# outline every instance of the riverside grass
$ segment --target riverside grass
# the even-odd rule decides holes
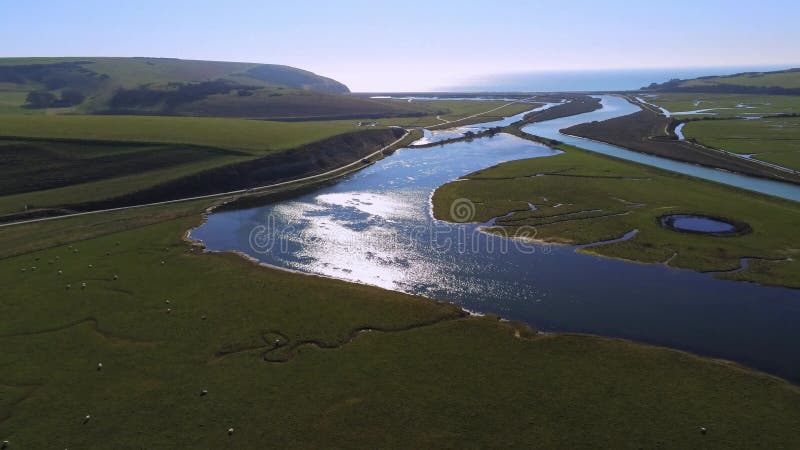
[[[466,316],[450,305],[362,285],[280,271],[255,265],[233,254],[203,254],[182,240],[186,229],[199,223],[198,213],[210,204],[198,202],[113,212],[0,229],[5,254],[0,261],[0,278],[6,286],[0,304],[0,316],[15,319],[0,322],[0,437],[16,448],[245,448],[374,447],[649,448],[667,445],[679,448],[791,448],[800,444],[794,427],[800,419],[800,389],[784,381],[722,362],[621,340],[579,335],[537,336],[520,324]],[[286,359],[284,363],[266,363],[264,355]],[[377,331],[353,334],[366,327]],[[303,342],[317,342],[286,351]]]
[[[773,117],[756,120],[714,120],[689,122],[684,128],[684,135],[688,138],[692,138],[704,145],[741,154],[751,154],[753,158],[780,165],[795,170],[800,170],[800,117]]]
[[[647,101],[662,107],[673,113],[710,109],[709,114],[697,115],[683,115],[677,114],[676,117],[681,118],[695,119],[704,117],[723,118],[737,117],[743,115],[749,115],[753,116],[775,114],[787,114],[800,113],[800,96],[778,95],[730,94],[690,93],[658,93],[644,96]]]
[[[583,252],[647,263],[666,263],[675,267],[711,272],[732,271],[740,267],[742,258],[755,258],[750,268],[736,273],[719,273],[715,276],[790,287],[800,288],[800,251],[796,244],[796,230],[800,228],[800,205],[794,202],[770,197],[595,154],[566,145],[559,145],[564,153],[551,157],[513,161],[475,172],[437,189],[432,198],[435,218],[451,220],[449,207],[456,199],[465,198],[474,202],[476,212],[475,222],[483,222],[515,212],[496,221],[496,225],[512,235],[521,226],[535,226],[537,240],[569,244],[584,244],[620,238],[634,229],[639,233],[625,241],[582,249]],[[747,222],[752,228],[752,233],[731,237],[719,237],[675,232],[661,227],[656,219],[662,214],[702,214]],[[530,211],[529,203],[536,205],[536,211]]]

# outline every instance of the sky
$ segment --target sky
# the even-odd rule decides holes
[[[145,56],[283,64],[303,68],[339,80],[355,91],[424,91],[464,85],[502,75],[536,72],[705,67],[800,66],[800,2],[792,0],[738,2],[715,0],[672,0],[668,2],[555,0],[433,1],[405,0],[401,2],[342,0],[269,1],[217,0],[169,1],[47,0],[0,0],[0,57],[23,56]]]

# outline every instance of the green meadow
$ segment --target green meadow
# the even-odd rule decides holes
[[[741,154],[750,154],[753,158],[776,164],[796,170],[800,170],[800,118],[794,117],[774,117],[755,120],[730,120],[696,121],[689,122],[683,129],[684,135],[688,138],[692,138],[705,145]]]
[[[656,93],[654,97],[648,96],[642,97],[647,101],[662,107],[673,113],[707,109],[713,109],[712,114],[696,115],[677,115],[678,118],[729,117],[766,115],[773,114],[795,114],[800,113],[800,96],[778,95],[725,94],[689,93]]]
[[[777,87],[791,89],[796,89],[800,88],[800,71],[796,70],[790,71],[781,71],[761,73],[748,73],[730,76],[708,77],[701,78],[685,81],[680,87],[699,87],[721,85],[725,85],[751,87],[766,87],[764,88]]]
[[[4,228],[0,234],[0,277],[5,287],[0,316],[15,319],[0,322],[0,439],[8,440],[11,448],[251,448],[500,447],[553,448],[656,448],[668,444],[677,448],[791,448],[800,445],[794,426],[800,421],[800,389],[784,381],[727,363],[621,340],[579,335],[538,335],[524,325],[468,316],[450,305],[362,285],[280,271],[253,264],[233,254],[206,254],[182,240],[185,230],[198,224],[206,203],[198,202],[99,214]]]
[[[18,137],[42,139],[66,139],[168,144],[185,144],[248,152],[254,155],[262,155],[269,152],[291,148],[339,134],[359,129],[356,120],[344,120],[301,122],[285,122],[220,118],[196,118],[149,116],[98,116],[77,115],[73,116],[5,116],[0,119],[0,137]]]

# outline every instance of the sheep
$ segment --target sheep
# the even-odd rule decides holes
[[[71,289],[71,284],[67,284],[66,287],[67,289]]]
[[[119,276],[115,274],[113,277],[113,280],[118,280],[119,278]]]
[[[88,286],[87,285],[86,282],[82,282],[81,284],[81,288],[84,289]]]
[[[700,429],[699,429],[701,434],[705,435],[707,432],[708,431],[706,427],[700,427]]]
[[[166,312],[168,313],[166,314],[170,314],[172,311],[172,309],[171,308],[167,308]]]
[[[207,320],[207,316],[206,315],[202,315],[201,318],[201,320]]]
[[[202,389],[200,393],[200,396],[206,396],[208,394],[208,390],[206,389]]]
[[[234,428],[232,427],[228,429],[227,432],[229,436],[233,434],[234,432]]]
[[[161,262],[161,265],[165,265],[166,263],[163,259]]]
[[[58,270],[57,274],[59,275],[63,275],[63,271],[62,270]]]
[[[85,424],[89,422],[91,418],[91,415],[86,415],[83,422]]]
[[[89,269],[93,268],[93,265],[92,264],[88,264],[88,268],[91,268]]]
[[[1,449],[6,449],[8,448],[10,444],[8,440],[4,440],[0,446]]]
[[[103,369],[103,365],[101,362],[97,364],[97,370],[100,371]]]

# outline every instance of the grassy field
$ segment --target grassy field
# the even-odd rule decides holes
[[[365,130],[353,121],[294,122],[290,123],[232,119],[121,116],[4,116],[0,136],[19,136],[30,140],[0,140],[0,173],[4,180],[3,194],[0,198],[0,215],[47,207],[108,199],[188,176],[206,170],[273,154],[345,133]]]
[[[284,448],[469,447],[559,448],[792,448],[800,445],[794,426],[800,421],[800,389],[786,382],[720,362],[618,340],[576,335],[537,336],[520,324],[468,317],[449,305],[365,286],[258,267],[232,254],[202,254],[180,240],[186,228],[198,223],[198,214],[207,204],[195,203],[116,212],[0,229],[0,279],[5,287],[0,304],[0,316],[15,319],[0,322],[0,439],[9,440],[11,448],[257,448],[265,445]]]
[[[707,109],[712,109],[708,117],[727,117],[754,116],[783,113],[788,114],[800,113],[800,96],[777,95],[769,96],[764,95],[730,94],[686,93],[659,93],[642,97],[647,101],[662,107],[673,113],[684,112]],[[698,118],[706,115],[686,115],[674,114],[679,118]]]
[[[185,144],[249,152],[256,156],[267,152],[291,148],[339,134],[360,129],[355,120],[318,121],[308,122],[283,122],[219,118],[194,118],[139,116],[5,116],[0,119],[0,137],[5,136],[54,139],[102,140],[106,141]]]
[[[751,87],[779,87],[793,89],[800,88],[800,71],[784,71],[776,72],[739,74],[732,76],[711,77],[688,80],[681,84],[682,87],[701,87],[719,85],[748,86]]]
[[[571,244],[585,244],[618,238],[635,229],[640,232],[627,241],[587,248],[581,251],[648,263],[668,262],[670,266],[704,271],[721,271],[737,269],[743,256],[764,259],[753,269],[734,274],[717,274],[756,282],[800,288],[800,252],[796,240],[796,230],[800,228],[800,206],[796,203],[755,194],[587,152],[568,146],[560,146],[566,153],[553,157],[509,162],[468,175],[464,180],[447,184],[437,190],[433,197],[435,217],[450,220],[449,206],[457,198],[469,198],[477,207],[476,221],[482,222],[516,211],[511,216],[498,219],[496,224],[512,234],[519,226],[534,226],[538,240]],[[674,213],[699,213],[746,222],[753,228],[750,234],[732,237],[717,237],[673,232],[660,226],[655,219],[659,216]],[[529,210],[528,203],[536,205],[536,211]]]
[[[705,145],[741,154],[752,154],[754,158],[773,163],[796,170],[800,170],[800,118],[792,117],[776,117],[757,120],[727,120],[697,121],[689,122],[682,131],[687,138],[692,138]]]

